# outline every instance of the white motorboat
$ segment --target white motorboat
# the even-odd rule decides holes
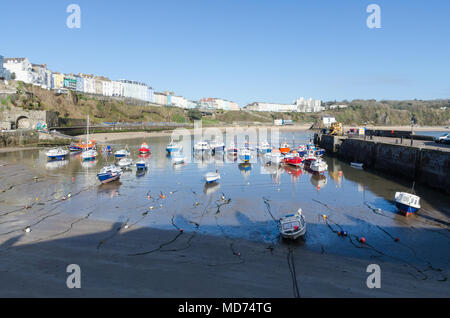
[[[323,173],[328,170],[328,166],[326,162],[320,158],[316,158],[318,159],[312,161],[309,167],[309,168],[312,172],[319,173]]]
[[[133,160],[130,158],[123,158],[119,160],[117,164],[120,168],[127,168],[129,167],[133,164]]]
[[[257,148],[258,152],[262,154],[264,154],[272,152],[272,148],[267,141],[263,141]]]
[[[265,155],[266,163],[268,164],[275,165],[279,165],[283,162],[284,158],[284,156],[278,149],[274,149],[272,152],[268,153]]]
[[[219,141],[213,141],[210,146],[213,153],[224,152],[225,150],[225,144],[223,142]]]
[[[415,213],[416,212],[421,208],[420,201],[421,200],[419,196],[410,193],[402,192],[397,192],[395,195],[395,204],[399,211],[403,212],[407,214]]]
[[[210,172],[205,175],[205,181],[207,184],[212,183],[219,181],[221,177],[217,170],[216,172]]]
[[[282,237],[286,239],[295,240],[302,236],[306,235],[306,221],[302,213],[302,209],[299,209],[297,213],[288,215],[280,219],[279,226],[279,230]]]
[[[69,151],[65,149],[61,148],[53,148],[55,149],[50,149],[50,150],[46,152],[46,156],[47,156],[49,160],[64,160],[69,153]]]
[[[211,151],[211,147],[210,146],[207,142],[203,141],[200,141],[194,145],[194,151],[197,152],[207,152]]]
[[[119,150],[115,152],[114,156],[117,158],[122,158],[130,156],[130,152],[128,150],[124,149],[120,150]]]
[[[242,160],[244,162],[249,162],[252,158],[253,157],[252,152],[250,149],[246,148],[241,148],[243,149],[240,149],[238,154],[241,161]]]

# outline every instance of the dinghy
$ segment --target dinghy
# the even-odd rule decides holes
[[[221,177],[217,170],[215,171],[217,172],[210,172],[205,175],[204,179],[207,184],[214,183],[220,180]]]
[[[351,165],[351,167],[361,169],[363,169],[363,165],[364,167],[363,163],[358,163],[352,162]]]
[[[295,240],[302,236],[306,235],[306,222],[304,217],[302,214],[302,209],[299,209],[296,214],[290,214],[280,219],[279,226],[279,230],[282,237],[286,239]]]

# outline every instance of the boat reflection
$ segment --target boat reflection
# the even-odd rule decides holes
[[[106,195],[107,195],[111,198],[112,198],[118,195],[120,187],[122,186],[122,182],[120,181],[115,181],[108,183],[99,185],[97,189],[97,194]]]
[[[299,167],[289,166],[291,165],[285,165],[284,168],[285,172],[290,175],[291,175],[292,180],[294,183],[297,182],[299,177],[303,174],[303,170]]]
[[[276,184],[280,184],[281,182],[281,177],[284,172],[283,166],[266,164],[261,166],[261,174],[268,174],[271,176],[272,182]]]
[[[327,185],[328,181],[326,176],[324,175],[316,174],[312,174],[311,179],[311,184],[315,186],[317,189],[321,189],[325,187]]]
[[[55,170],[60,169],[68,165],[69,161],[67,160],[55,160],[51,161],[48,161],[46,164],[46,169],[49,170]]]
[[[241,170],[241,174],[246,178],[250,175],[252,169],[252,165],[249,163],[241,163],[238,165],[240,172]]]
[[[220,184],[215,182],[213,183],[206,183],[204,187],[204,192],[206,195],[210,195],[215,193],[216,192],[220,189]]]

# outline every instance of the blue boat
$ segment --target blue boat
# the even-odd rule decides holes
[[[115,181],[119,179],[122,174],[122,170],[114,165],[110,165],[103,168],[101,170],[97,175],[99,181],[103,184]]]
[[[252,153],[250,149],[244,148],[245,149],[241,149],[239,153],[239,158],[244,162],[249,162],[252,158]]]
[[[421,207],[420,202],[420,197],[417,196],[410,193],[401,192],[397,192],[395,195],[395,199],[394,199],[397,209],[401,212],[408,214],[416,213]]]
[[[147,170],[148,166],[148,164],[145,160],[141,160],[136,163],[136,168],[139,170]]]
[[[181,150],[180,146],[175,143],[175,142],[172,141],[167,145],[166,150],[169,155],[173,153],[174,152],[180,151]]]

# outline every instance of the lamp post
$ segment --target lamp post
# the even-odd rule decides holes
[[[411,146],[413,146],[413,129],[415,122],[416,124],[416,119],[414,115],[415,114],[411,114],[411,137],[410,135],[411,139]]]

